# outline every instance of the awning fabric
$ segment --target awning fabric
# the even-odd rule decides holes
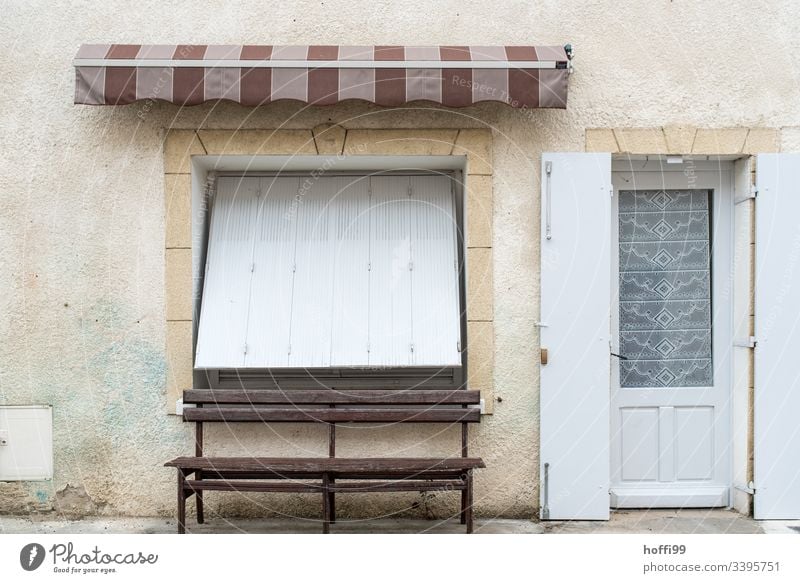
[[[496,101],[518,108],[565,108],[567,97],[568,58],[564,48],[557,46],[441,46],[437,47],[373,46],[135,45],[82,45],[74,61],[76,72],[75,104],[122,105],[141,100],[161,100],[183,106],[223,99],[249,106],[256,106],[284,99],[295,100],[314,105],[326,105],[357,98],[383,106],[396,106],[423,99],[449,107],[462,107],[485,101]]]

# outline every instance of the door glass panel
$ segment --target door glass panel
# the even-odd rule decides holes
[[[710,256],[710,190],[624,190],[619,192],[619,336],[620,354],[628,359],[620,359],[620,387],[693,387],[713,385],[712,354]]]

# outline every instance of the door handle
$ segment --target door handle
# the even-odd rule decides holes
[[[621,360],[629,360],[629,357],[612,352],[610,352],[610,355],[617,358]]]

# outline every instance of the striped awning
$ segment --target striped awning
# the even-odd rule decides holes
[[[161,100],[182,106],[195,105],[214,100],[228,100],[248,106],[257,106],[284,99],[295,100],[314,105],[327,105],[350,99],[362,100],[385,106],[396,106],[419,100],[437,103],[449,107],[462,107],[485,101],[501,102],[516,108],[565,108],[567,97],[568,58],[564,48],[559,46],[442,46],[436,47],[374,46],[134,45],[82,45],[74,61],[76,72],[75,104],[122,105],[141,100]]]

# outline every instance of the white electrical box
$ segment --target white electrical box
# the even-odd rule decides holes
[[[0,406],[0,481],[32,481],[52,479],[53,469],[52,406]]]

